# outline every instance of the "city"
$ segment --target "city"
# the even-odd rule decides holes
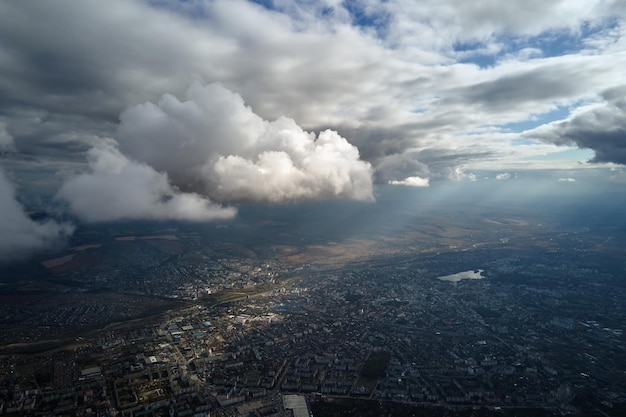
[[[3,325],[18,324],[3,332],[1,413],[43,415],[217,415],[228,416],[285,415],[284,396],[303,397],[315,415],[333,415],[351,402],[406,406],[396,415],[444,415],[520,415],[619,415],[626,405],[626,351],[623,332],[626,289],[619,281],[623,266],[609,262],[606,254],[582,250],[606,240],[606,234],[577,226],[567,230],[491,218],[483,227],[467,220],[414,223],[402,234],[347,240],[343,252],[336,244],[295,247],[262,243],[246,247],[214,238],[207,240],[183,227],[165,234],[100,237],[98,242],[42,263],[58,279],[44,297],[29,289],[27,282],[13,283],[12,303],[2,304]],[[122,266],[116,249],[120,244],[131,263]],[[427,242],[415,239],[422,231],[430,234]],[[116,265],[107,264],[107,253],[115,254]],[[138,276],[146,277],[143,287],[132,281]],[[462,234],[461,224],[472,231],[471,236]],[[528,243],[525,233],[533,233],[533,243]]]

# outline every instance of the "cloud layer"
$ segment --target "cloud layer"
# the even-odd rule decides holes
[[[362,159],[371,163],[380,183],[416,176],[434,180],[446,178],[459,167],[471,168],[488,160],[498,172],[512,170],[511,162],[546,152],[545,146],[519,146],[519,132],[538,126],[532,121],[551,116],[544,123],[564,119],[569,115],[550,116],[559,108],[573,114],[582,103],[599,102],[602,92],[625,84],[626,10],[621,1],[490,1],[471,3],[455,0],[414,2],[407,0],[335,2],[254,2],[241,0],[181,1],[108,0],[106,7],[96,0],[49,2],[5,2],[0,5],[0,71],[0,110],[18,151],[44,158],[63,156],[76,161],[91,145],[86,137],[114,137],[119,113],[138,103],[154,102],[166,92],[157,106],[169,119],[183,124],[190,115],[172,115],[167,107],[177,108],[174,97],[182,97],[193,79],[219,83],[241,95],[262,120],[294,119],[302,130],[320,132],[331,128],[358,148]],[[249,139],[244,129],[262,130],[252,116],[247,118],[253,125],[231,130],[236,145],[211,143],[217,156],[244,158],[246,168],[261,163],[258,154],[238,154]],[[303,194],[302,183],[293,190],[261,191],[267,200]],[[599,151],[596,161],[610,160],[600,147],[579,140],[580,145]],[[221,198],[234,199],[252,190],[225,190]],[[290,152],[286,152],[298,172],[304,169]],[[362,198],[344,188],[339,194]],[[179,174],[166,170],[177,184]],[[571,146],[575,141],[562,141],[562,146]],[[233,101],[233,110],[245,115]],[[203,103],[192,101],[204,112]],[[509,125],[521,125],[512,133]],[[144,112],[154,111],[146,103]]]
[[[349,1],[143,0],[74,0],[0,2],[0,163],[27,186],[59,184],[72,173],[83,172],[65,184],[59,193],[82,218],[95,221],[122,217],[208,219],[232,216],[234,210],[218,205],[248,200],[274,202],[326,198],[373,199],[372,183],[422,185],[448,180],[480,181],[484,178],[516,178],[517,172],[535,170],[552,175],[610,167],[609,163],[626,164],[624,87],[626,83],[626,6],[619,0],[496,1],[428,0]],[[107,213],[102,206],[96,185],[114,201]],[[596,164],[578,164],[591,158]]]
[[[61,224],[54,221],[38,222],[31,220],[15,197],[14,188],[0,168],[0,263],[11,260],[23,258],[35,252],[56,247],[62,247],[66,238],[73,232],[73,227],[68,224]]]

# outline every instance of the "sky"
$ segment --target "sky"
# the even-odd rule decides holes
[[[9,258],[31,253],[72,234],[75,225],[58,221],[34,222],[27,216],[24,202],[49,196],[79,222],[102,222],[129,219],[171,219],[203,222],[236,218],[238,203],[255,202],[274,204],[303,201],[352,200],[377,205],[381,187],[431,190],[445,184],[492,184],[509,192],[526,192],[529,187],[580,190],[580,199],[593,186],[621,188],[626,180],[626,42],[626,3],[618,0],[509,1],[417,0],[113,0],[53,1],[0,1],[0,243],[0,257]]]

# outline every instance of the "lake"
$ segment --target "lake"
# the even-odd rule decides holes
[[[481,279],[486,278],[481,274],[485,271],[481,269],[477,269],[475,270],[471,270],[457,273],[449,275],[438,277],[437,279],[444,281],[454,282],[458,282],[465,279]]]

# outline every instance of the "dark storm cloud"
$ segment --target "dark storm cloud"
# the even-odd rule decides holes
[[[505,111],[528,102],[533,103],[548,101],[556,101],[563,98],[583,93],[585,88],[585,74],[575,68],[558,65],[544,67],[504,76],[469,86],[453,92],[444,102],[461,103],[480,106],[492,111]]]
[[[14,143],[12,135],[7,131],[6,123],[2,120],[0,120],[0,154],[14,149]]]
[[[87,150],[102,137],[109,136],[114,130],[117,123],[113,123],[78,114],[67,114],[51,113],[41,109],[15,107],[5,112],[7,120],[5,124],[6,130],[14,139],[15,150],[22,155],[44,156],[56,158],[63,157],[69,160],[84,160],[83,153]]]
[[[176,17],[156,12],[137,1],[109,2],[104,10],[97,10],[99,3],[90,1],[76,2],[61,1],[55,2],[4,2],[0,4],[0,73],[0,112],[11,117],[8,123],[11,131],[14,117],[19,118],[24,113],[37,113],[39,118],[56,119],[65,123],[65,128],[80,130],[88,124],[112,127],[122,110],[128,106],[162,93],[161,89],[166,87],[170,91],[181,91],[193,77],[193,69],[188,65],[195,43],[186,37],[194,33],[193,26],[185,33],[167,30],[179,23]],[[44,128],[37,140],[45,141],[47,132]],[[14,134],[17,143],[23,141],[19,131]]]
[[[602,95],[605,103],[591,106],[587,109],[577,113],[570,119],[539,128],[527,133],[527,136],[558,144],[574,144],[581,148],[591,149],[596,153],[591,162],[611,162],[621,164],[626,164],[626,86],[606,90]]]
[[[338,131],[341,136],[345,137],[352,143],[358,144],[359,150],[363,159],[373,161],[383,156],[401,153],[415,143],[415,135],[412,130],[406,129],[402,126],[393,126],[381,127],[364,123],[364,126],[354,127],[342,125],[333,126],[332,129]]]
[[[396,181],[415,176],[423,178],[427,178],[431,177],[431,172],[428,166],[420,161],[419,152],[405,152],[388,155],[377,160],[377,178],[378,182],[385,183],[392,181]]]
[[[14,187],[0,168],[0,214],[0,259],[0,263],[26,257],[35,252],[63,245],[65,240],[73,231],[73,226],[50,221],[39,223],[32,220],[28,217],[20,203],[16,200]]]
[[[420,159],[429,161],[429,167],[436,172],[443,172],[445,168],[457,165],[465,165],[476,159],[487,159],[496,155],[492,153],[481,149],[460,151],[456,151],[448,149],[435,148],[421,150],[415,154]]]

